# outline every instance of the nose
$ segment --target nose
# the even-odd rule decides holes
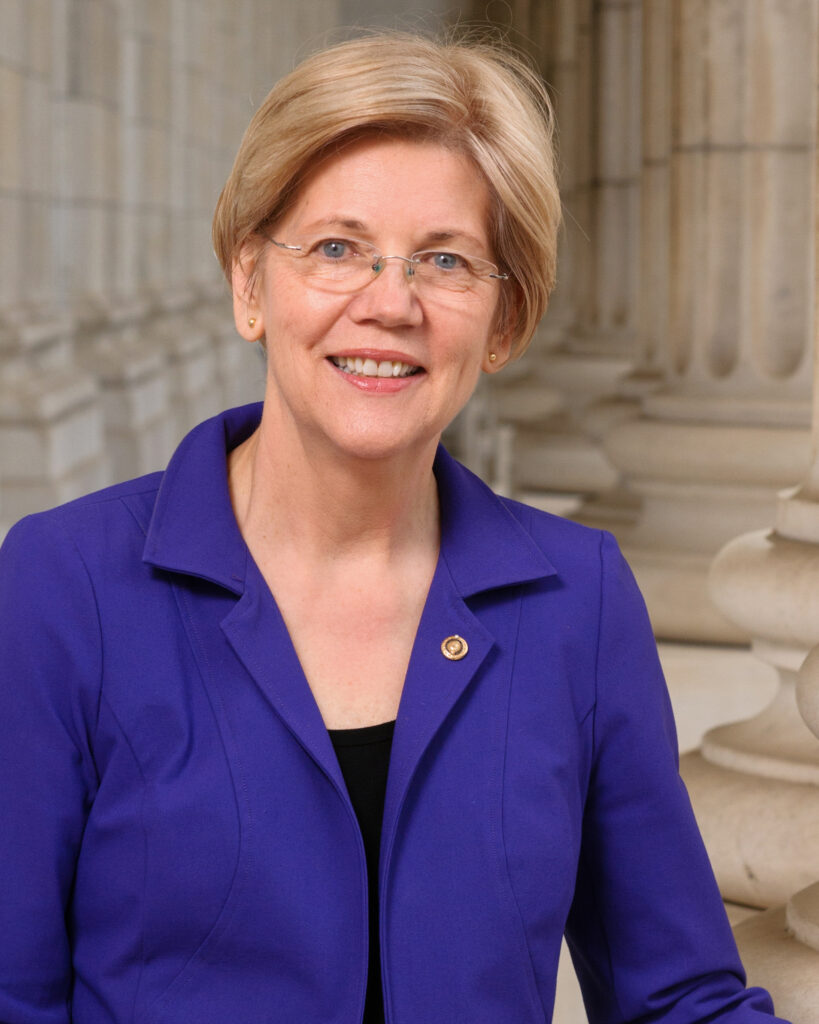
[[[414,287],[411,287],[413,265],[406,257],[391,256],[380,258],[376,266],[375,277],[354,295],[349,306],[350,315],[358,322],[374,321],[387,326],[416,326],[423,321],[423,312]],[[389,266],[389,261],[395,261],[393,267]]]
[[[389,260],[401,261],[405,265],[402,269],[408,280],[412,278],[415,272],[412,258],[397,256],[380,256],[373,266],[373,270],[380,275]]]

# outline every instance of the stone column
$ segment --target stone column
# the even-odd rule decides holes
[[[766,985],[774,996],[778,1013],[800,1024],[815,1024],[819,1019],[819,869],[816,852],[819,841],[819,548],[819,279],[813,278],[813,420],[811,464],[801,486],[780,495],[773,530],[748,533],[733,540],[720,551],[711,569],[711,591],[720,609],[750,635],[755,656],[776,669],[781,686],[769,708],[750,719],[707,732],[701,751],[684,759],[683,772],[724,897],[747,905],[773,908],[738,924],[735,932],[751,982]],[[819,256],[819,160],[813,150],[814,186],[809,220],[815,254]],[[816,119],[817,75],[810,93]],[[816,45],[816,22],[809,37],[805,42],[812,48]],[[819,261],[810,263],[814,276]]]
[[[666,340],[668,333],[668,302],[670,287],[669,235],[670,223],[670,188],[672,96],[672,0],[644,0],[642,11],[642,156],[640,190],[639,275],[637,313],[637,339],[634,373],[621,390],[635,396],[654,389],[666,370]]]
[[[791,896],[787,903],[745,920],[735,928],[735,934],[748,975],[749,983],[766,986],[773,996],[778,1014],[791,1020],[796,1024],[815,1024],[819,1019],[819,891],[819,882],[815,882]],[[814,648],[805,661],[798,675],[797,699],[800,710],[815,737],[819,740],[819,648]],[[815,543],[819,540],[819,531],[814,531]]]
[[[664,388],[643,398],[641,417],[617,426],[605,440],[605,450],[643,504],[638,523],[617,531],[644,591],[657,635],[666,639],[737,642],[745,635],[710,602],[705,582],[712,555],[733,535],[771,521],[777,490],[799,479],[808,463],[810,372],[809,350],[812,168],[815,10],[813,0],[764,0],[750,5],[741,0],[673,0],[672,125],[668,267],[668,338]]]
[[[85,89],[103,100],[106,114],[104,126],[82,110],[70,116],[87,118],[94,142],[68,128],[65,137],[67,164],[72,170],[71,189],[86,189],[89,203],[104,205],[105,245],[95,254],[101,266],[91,274],[79,267],[69,289],[71,306],[78,310],[77,363],[99,383],[108,462],[106,483],[162,467],[171,447],[165,361],[155,341],[143,331],[154,310],[153,296],[140,283],[142,267],[162,265],[166,247],[162,239],[151,239],[156,248],[145,248],[145,225],[152,221],[151,205],[142,192],[147,166],[156,151],[142,149],[143,140],[132,129],[139,115],[146,133],[151,129],[149,112],[136,110],[137,81],[143,73],[147,86],[167,104],[167,79],[160,66],[141,67],[138,25],[149,35],[156,27],[156,8],[118,0],[71,0],[73,43],[67,53],[69,75],[88,80]],[[90,230],[82,205],[72,214],[84,232]]]
[[[498,493],[513,494],[518,489],[516,475],[523,451],[531,449],[530,436],[539,434],[548,418],[563,411],[564,401],[542,374],[542,357],[562,336],[557,325],[568,325],[573,317],[571,289],[558,286],[551,297],[547,323],[553,326],[548,332],[542,324],[523,360],[506,367],[501,375],[482,380],[467,408],[444,439],[472,470],[485,478]],[[543,75],[556,108],[574,109],[578,79],[577,20],[588,1],[549,0],[540,4],[529,0],[515,0],[504,12],[506,17],[500,28],[510,31],[511,42],[526,51],[533,66]],[[571,199],[575,162],[574,154],[580,134],[577,117],[566,117],[567,131],[561,134],[560,171],[564,205]],[[570,258],[568,240],[575,224],[571,220],[559,238],[561,271]],[[486,8],[475,3],[472,14],[477,20],[486,16]],[[561,281],[573,278],[561,272]]]
[[[584,0],[578,3],[559,2],[556,7],[555,38],[558,124],[569,125],[565,149],[561,143],[566,221],[554,324],[548,313],[530,359],[533,365],[527,380],[498,377],[499,417],[516,427],[514,485],[529,500],[538,501],[538,492],[584,493],[611,490],[619,477],[594,435],[600,423],[587,423],[587,413],[601,398],[615,394],[618,380],[629,370],[636,320],[640,144],[640,0]]]
[[[778,1013],[798,1024],[819,1022],[819,876],[816,848],[819,843],[819,645],[819,442],[819,375],[814,378],[813,463],[801,488],[781,496],[774,531],[744,534],[722,549],[712,568],[712,588],[718,605],[752,635],[754,654],[777,669],[781,687],[771,706],[751,719],[708,732],[700,753],[684,759],[683,771],[724,897],[771,910],[743,921],[734,930],[751,984],[762,984],[772,992]],[[814,350],[819,356],[819,315]]]
[[[25,351],[53,347],[55,356],[65,355],[66,347],[59,344],[70,335],[70,323],[59,312],[58,265],[49,242],[54,212],[56,166],[59,158],[53,113],[55,104],[61,102],[68,89],[62,58],[66,27],[63,7],[46,0],[12,0],[3,6],[0,39],[0,104],[2,108],[3,142],[0,158],[0,213],[3,227],[2,270],[0,277],[0,314]]]
[[[591,222],[590,203],[590,187],[592,174],[591,117],[591,44],[592,22],[590,0],[556,0],[550,35],[544,37],[544,44],[552,50],[547,71],[547,82],[551,85],[558,125],[559,165],[561,195],[565,221],[559,240],[557,283],[550,300],[548,314],[538,334],[536,356],[564,342],[578,318],[578,295],[582,295],[583,269],[590,259],[589,240],[586,233]]]
[[[0,161],[0,213],[2,217],[3,253],[0,280],[0,358],[3,370],[0,389],[0,535],[20,516],[43,506],[72,498],[105,482],[105,463],[100,406],[95,381],[75,365],[76,310],[67,303],[72,267],[87,267],[90,280],[102,269],[98,256],[105,238],[104,200],[90,206],[87,224],[79,225],[72,215],[86,200],[66,151],[69,124],[89,147],[99,136],[94,131],[106,115],[88,72],[83,80],[69,74],[74,19],[81,15],[68,0],[11,0],[3,6],[0,33],[0,101],[5,132]]]
[[[672,105],[671,81],[672,49],[671,0],[644,0],[641,19],[642,49],[641,100],[642,105],[639,237],[639,277],[634,359],[630,371],[618,381],[616,395],[597,401],[584,416],[585,430],[604,448],[606,439],[617,426],[635,418],[640,412],[640,400],[660,388],[664,378],[668,329],[670,198],[671,121]],[[618,473],[617,485],[611,490],[589,496],[572,516],[582,522],[621,533],[626,526],[635,522],[641,508],[641,497],[629,485],[628,477],[612,461]]]

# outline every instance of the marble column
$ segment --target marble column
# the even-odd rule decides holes
[[[162,467],[181,432],[216,409],[261,397],[265,371],[257,352],[237,338],[231,322],[229,297],[209,241],[212,211],[250,116],[270,87],[306,53],[338,35],[340,0],[306,0],[294,6],[281,0],[3,0],[0,4],[0,114],[5,131],[0,161],[0,439],[0,536],[17,516],[127,476]]]
[[[672,45],[671,0],[643,0],[641,21],[642,46],[641,103],[642,107],[639,236],[637,307],[634,357],[631,369],[618,382],[615,395],[597,401],[584,416],[585,430],[604,448],[606,439],[616,427],[637,417],[641,411],[640,400],[661,388],[665,375],[668,328],[670,201],[671,123],[672,101],[671,83]],[[572,516],[580,521],[619,533],[637,521],[642,503],[641,496],[630,487],[628,478],[612,460],[618,476],[615,488],[588,496]]]
[[[617,531],[647,599],[656,633],[665,640],[740,642],[747,634],[713,605],[706,588],[707,569],[715,552],[732,536],[771,521],[777,490],[799,479],[809,461],[810,313],[811,217],[815,13],[813,0],[764,0],[750,5],[741,0],[673,0],[671,6],[672,58],[671,62],[672,134],[668,183],[669,243],[658,259],[668,261],[667,338],[662,366],[664,387],[642,398],[642,416],[616,426],[605,439],[606,452],[642,505],[637,524]]]
[[[726,545],[712,565],[712,589],[719,605],[752,635],[755,655],[778,670],[780,689],[770,706],[752,719],[719,728],[707,733],[700,752],[683,760],[683,772],[724,897],[738,902],[771,908],[738,924],[734,932],[751,982],[770,989],[779,1014],[798,1024],[817,1024],[819,1013],[819,866],[816,853],[819,836],[819,567],[819,372],[814,377],[813,463],[802,486],[780,498],[774,531],[745,534]],[[819,356],[819,319],[817,315],[814,349]]]
[[[137,105],[140,88],[152,91],[155,108],[168,103],[168,74],[160,59],[148,64],[141,58],[153,34],[166,28],[161,18],[165,4],[116,0],[93,1],[97,10],[85,14],[102,22],[94,31],[81,21],[77,25],[77,48],[69,54],[70,64],[97,62],[100,92],[105,96],[109,117],[104,134],[109,166],[106,188],[108,223],[104,273],[99,274],[99,284],[89,291],[87,278],[81,274],[77,283],[94,315],[85,315],[78,336],[78,362],[99,382],[109,465],[106,483],[162,467],[171,448],[170,413],[165,357],[156,340],[145,328],[155,313],[155,298],[141,280],[146,265],[163,267],[168,239],[149,235],[151,248],[143,248],[155,215],[144,185],[151,169],[157,167],[157,148],[147,140],[154,127],[149,107]],[[67,141],[79,181],[88,180],[91,195],[100,199],[99,186],[88,166],[96,158],[70,134]],[[167,174],[167,164],[162,164],[157,173]],[[141,134],[134,130],[141,123]]]
[[[598,442],[597,432],[611,426],[612,406],[602,411],[599,400],[615,395],[618,381],[630,368],[636,321],[640,139],[640,3],[636,0],[585,0],[573,4],[560,1],[556,6],[554,47],[558,125],[570,125],[564,144],[561,126],[561,151],[566,223],[553,320],[547,315],[529,359],[534,364],[528,379],[498,378],[499,418],[515,427],[514,483],[518,493],[540,504],[539,492],[578,494],[611,490],[619,476]]]
[[[735,927],[735,934],[750,983],[766,986],[773,996],[778,1014],[791,1020],[795,1024],[817,1024],[819,1020],[819,882],[815,882],[793,894],[785,904],[748,918]],[[819,646],[808,655],[799,673],[796,692],[799,709],[815,737],[819,740]],[[819,541],[819,531],[814,531],[815,538]]]
[[[70,74],[67,56],[75,36],[74,21],[84,14],[66,0],[11,0],[3,6],[0,36],[0,101],[5,131],[0,164],[0,215],[2,219],[3,252],[0,279],[0,453],[0,536],[20,514],[73,497],[104,482],[106,467],[100,403],[95,379],[76,365],[76,310],[67,302],[72,266],[86,268],[90,280],[101,270],[97,255],[105,241],[104,200],[89,209],[88,224],[80,228],[70,217],[88,194],[79,191],[66,150],[67,118],[87,146],[96,141],[95,129],[106,115],[89,70],[83,80]]]
[[[781,685],[771,705],[752,718],[707,732],[700,752],[683,759],[682,771],[724,896],[736,902],[769,909],[740,923],[734,931],[751,981],[770,988],[779,1013],[799,1024],[819,1022],[819,866],[815,853],[819,842],[819,563],[819,282],[814,276],[812,293],[813,377],[812,461],[801,485],[779,496],[773,530],[746,533],[729,542],[714,560],[710,576],[712,594],[720,609],[752,637],[752,649],[758,658],[775,669]],[[819,254],[819,161],[813,151],[814,185],[809,219],[815,256]],[[816,120],[817,77],[811,91],[812,115]],[[816,23],[806,45],[816,46]],[[809,263],[815,276],[817,260]]]
[[[515,474],[523,451],[530,449],[529,436],[541,433],[545,422],[564,408],[564,400],[542,375],[542,357],[562,336],[555,326],[572,320],[571,289],[558,287],[551,297],[548,322],[554,328],[548,333],[542,324],[523,360],[507,366],[501,375],[482,380],[465,411],[448,430],[444,439],[455,455],[501,493],[511,494],[519,489]],[[480,2],[472,5],[471,18],[480,21],[489,15],[502,15],[494,25],[507,34],[512,44],[526,52],[531,65],[544,77],[555,104],[572,109],[576,101],[577,63],[577,19],[591,0],[544,0],[514,0],[501,11],[497,6],[489,12]],[[561,184],[564,203],[571,194],[574,158],[579,132],[572,129],[579,119],[566,117],[566,132],[561,131]],[[568,262],[567,239],[575,225],[571,220],[569,230],[561,233],[561,269]]]

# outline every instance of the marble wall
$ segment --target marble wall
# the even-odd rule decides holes
[[[374,21],[373,7],[347,0],[303,0],[299,4],[254,0],[3,0],[0,4],[0,307],[0,536],[17,517],[118,479],[161,467],[184,430],[219,408],[260,397],[264,373],[258,353],[239,341],[231,325],[227,295],[208,237],[213,208],[250,115],[275,80],[303,54],[352,27]],[[399,5],[377,4],[380,24],[397,23]],[[431,23],[442,20],[446,5],[425,5]]]

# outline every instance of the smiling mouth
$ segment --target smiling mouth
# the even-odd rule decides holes
[[[422,372],[422,367],[395,360],[385,360],[377,361],[371,358],[349,357],[329,357],[331,362],[343,372],[360,376],[375,378],[400,378],[412,376]]]

